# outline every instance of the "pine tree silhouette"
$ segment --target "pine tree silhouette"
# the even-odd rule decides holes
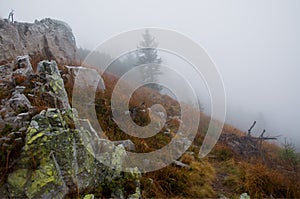
[[[146,30],[144,34],[142,35],[143,39],[139,44],[137,52],[137,65],[148,64],[155,64],[150,66],[150,65],[145,67],[140,71],[143,79],[146,81],[157,82],[158,78],[158,77],[161,73],[158,63],[159,64],[162,62],[160,57],[158,55],[157,49],[158,43],[156,43],[155,39],[149,32],[149,30]],[[157,91],[161,91],[162,90],[162,86],[155,84],[152,83],[148,85],[147,86]]]

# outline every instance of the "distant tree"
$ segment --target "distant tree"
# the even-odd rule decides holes
[[[88,63],[85,64],[88,64],[92,66],[98,66],[104,67],[104,64],[106,64],[111,60],[112,60],[111,56],[108,54],[101,53],[97,51],[92,51],[88,49],[83,48],[79,47],[81,48],[77,48],[76,55],[76,60],[80,63],[78,64],[83,64],[84,61]],[[117,61],[114,62],[114,64],[120,64],[117,59]]]
[[[81,47],[79,48],[77,48],[76,53],[76,60],[80,62],[80,65],[83,61],[88,55],[89,53],[90,55],[91,51],[87,49],[85,49]]]
[[[137,65],[146,64],[159,64],[162,62],[160,57],[158,55],[157,49],[158,43],[156,43],[155,38],[149,32],[147,29],[143,35],[142,34],[143,40],[139,43],[138,47],[137,52],[136,58],[137,56]],[[158,65],[154,65],[156,66],[147,66],[140,71],[143,79],[147,81],[157,82],[158,78],[158,77],[161,73],[160,69]],[[150,84],[147,86],[157,91],[161,91],[163,87],[157,84]]]

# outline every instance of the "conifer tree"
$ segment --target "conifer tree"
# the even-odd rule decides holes
[[[160,57],[158,55],[157,48],[158,44],[155,40],[155,39],[149,32],[149,30],[146,30],[144,34],[142,35],[143,39],[140,43],[138,47],[137,54],[137,65],[148,64],[156,64],[154,65],[144,67],[141,71],[140,70],[143,79],[146,81],[157,82],[158,78],[158,77],[161,73],[159,66],[160,63],[162,62]],[[153,83],[148,85],[147,86],[157,91],[161,91],[162,90],[162,86]]]

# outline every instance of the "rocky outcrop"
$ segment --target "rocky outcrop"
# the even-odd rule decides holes
[[[125,178],[127,183],[135,179],[135,175],[124,174],[117,170],[114,170],[98,161],[94,157],[85,145],[82,137],[88,136],[90,132],[86,129],[82,128],[76,130],[72,129],[69,122],[75,118],[74,113],[71,109],[63,111],[56,109],[48,109],[33,117],[30,125],[26,133],[26,138],[24,150],[22,152],[20,160],[17,162],[13,172],[8,175],[7,182],[7,189],[10,197],[47,198],[62,198],[68,194],[79,192],[105,184],[110,187],[112,194],[119,198],[124,196],[122,192]],[[119,160],[122,153],[116,151],[110,158]],[[124,151],[124,148],[117,149]]]
[[[0,81],[1,85],[0,92],[9,91],[1,96],[0,117],[0,146],[1,150],[0,158],[5,160],[0,169],[5,179],[0,180],[0,188],[1,198],[58,198],[83,196],[87,198],[93,198],[95,193],[103,197],[126,198],[140,198],[139,170],[129,167],[128,172],[124,172],[119,168],[126,157],[126,152],[125,148],[134,149],[134,144],[129,141],[112,142],[100,139],[88,119],[79,119],[75,110],[70,107],[67,94],[57,65],[55,61],[41,61],[37,67],[37,73],[33,74],[28,55],[18,58],[15,65],[0,66],[1,71],[6,74],[12,74],[5,80]],[[98,140],[97,145],[90,144]]]
[[[22,55],[29,55],[32,59],[37,60],[47,59],[50,60],[54,60],[61,65],[73,63],[75,57],[76,49],[76,45],[74,36],[70,27],[66,23],[53,19],[47,18],[40,21],[36,21],[33,23],[23,23],[17,22],[11,23],[5,19],[4,20],[0,19],[0,64],[4,64],[13,61],[17,56]]]

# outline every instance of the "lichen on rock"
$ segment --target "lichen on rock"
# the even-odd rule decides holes
[[[63,80],[60,75],[57,64],[54,60],[51,61],[41,61],[38,65],[37,70],[37,74],[45,78],[47,83],[41,89],[42,93],[46,92],[49,99],[46,99],[50,102],[54,102],[53,108],[54,107],[61,109],[69,109],[70,107],[68,100],[68,97],[65,89]],[[46,89],[45,87],[50,87]]]
[[[85,146],[81,135],[89,131],[86,129],[71,129],[69,125],[63,118],[70,117],[71,110],[61,112],[59,109],[51,109],[44,111],[32,118],[31,124],[27,131],[26,142],[20,163],[16,165],[14,172],[9,175],[8,184],[10,190],[19,190],[11,192],[11,197],[24,197],[24,192],[26,197],[31,198],[60,198],[66,195],[66,194],[91,188],[114,182],[121,182],[119,183],[112,183],[111,190],[122,190],[123,184],[128,176],[128,174],[122,174],[120,169],[115,166],[121,164],[125,152],[124,147],[120,146],[116,147],[115,153],[110,154],[111,162],[114,167],[110,167],[98,161],[88,150]],[[138,176],[134,176],[131,180],[138,180]],[[28,171],[23,165],[33,169]]]
[[[4,114],[4,121],[12,124],[20,122],[25,125],[16,126],[19,131],[8,134],[7,138],[1,140],[0,147],[3,143],[8,146],[15,147],[9,143],[17,143],[21,138],[22,144],[19,148],[18,155],[8,173],[5,183],[0,185],[0,191],[3,191],[3,197],[14,198],[62,198],[79,194],[84,196],[87,190],[91,193],[103,194],[107,197],[128,197],[132,194],[139,194],[139,180],[140,176],[128,174],[121,169],[122,163],[126,157],[126,152],[122,143],[117,146],[111,141],[99,138],[98,134],[87,119],[79,119],[76,110],[71,108],[69,103],[67,94],[57,65],[55,61],[41,61],[38,65],[37,70],[37,74],[25,73],[25,80],[29,85],[21,83],[25,85],[15,87],[11,97],[7,99],[4,108],[1,110]],[[36,113],[36,105],[47,105],[47,107]],[[126,190],[126,184],[133,183],[134,189]],[[29,61],[28,57],[19,64],[24,62]]]

